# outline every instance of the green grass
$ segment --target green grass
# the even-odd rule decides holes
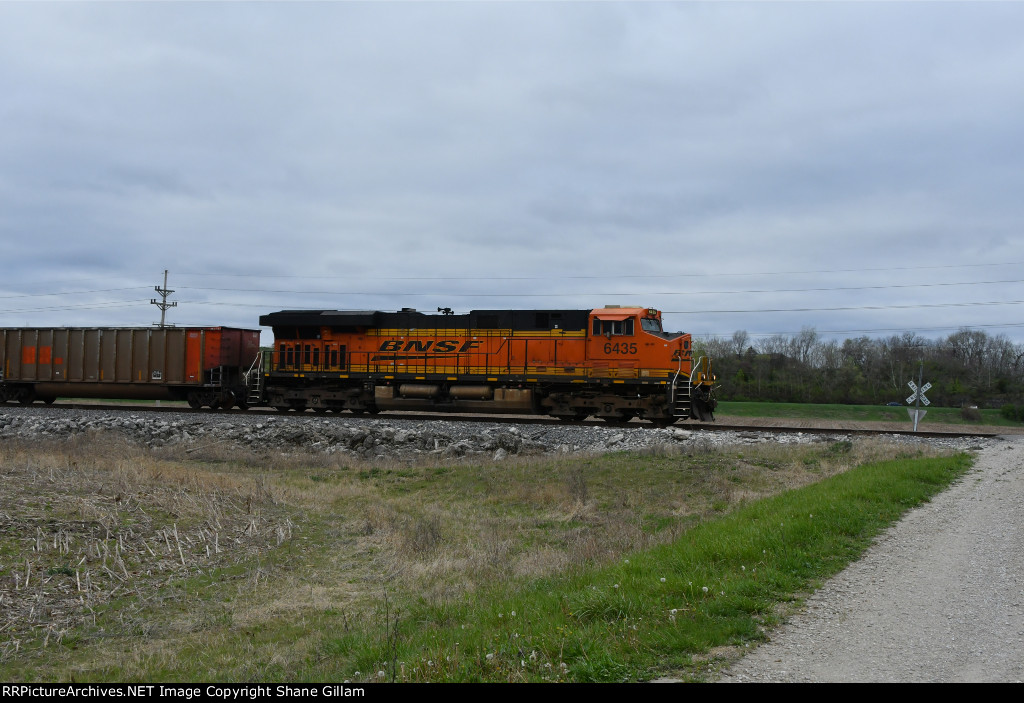
[[[785,609],[859,555],[876,533],[966,471],[971,460],[923,448],[864,440],[803,445],[746,445],[712,450],[697,443],[642,452],[418,465],[361,463],[314,454],[226,461],[214,449],[173,455],[95,441],[69,448],[0,447],[0,486],[10,498],[0,519],[0,577],[14,584],[32,567],[32,588],[7,592],[0,648],[0,677],[5,680],[152,681],[640,681],[664,674],[700,681],[728,654],[763,638]],[[206,548],[213,533],[220,534],[220,552]],[[94,587],[79,587],[90,570]]]
[[[366,632],[324,637],[317,661],[296,671],[298,678],[320,680],[346,679],[418,681],[636,681],[668,673],[699,681],[715,666],[706,660],[710,650],[724,646],[740,647],[764,639],[764,628],[775,623],[779,604],[796,600],[859,556],[877,534],[908,509],[927,500],[967,470],[971,459],[963,455],[948,458],[901,460],[866,465],[810,486],[758,502],[695,528],[673,543],[630,555],[613,565],[537,582],[522,589],[497,589],[451,606],[416,605],[384,622],[378,637]]]
[[[858,405],[749,402],[722,401],[718,405],[715,415],[748,418],[791,418],[796,419],[865,422],[904,422],[909,426],[913,425],[905,407]],[[927,414],[921,424],[925,429],[927,424],[947,424],[971,426],[986,425],[1008,427],[1022,427],[1021,423],[1008,420],[1000,415],[1000,411],[993,409],[980,409],[981,421],[968,421],[962,417],[960,408],[931,407],[925,408]]]

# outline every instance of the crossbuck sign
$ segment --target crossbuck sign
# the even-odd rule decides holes
[[[908,385],[913,392],[905,401],[909,404],[914,404],[919,398],[921,403],[927,406],[931,403],[923,394],[933,386],[929,383],[924,384],[919,390],[914,381],[909,381]]]
[[[907,408],[909,414],[914,423],[914,431],[917,431],[920,420],[922,420],[927,411],[920,409],[919,404],[929,405],[930,401],[925,397],[924,393],[931,388],[931,384],[927,383],[919,388],[913,381],[907,382],[913,393],[907,399],[907,404],[917,404],[917,407]]]

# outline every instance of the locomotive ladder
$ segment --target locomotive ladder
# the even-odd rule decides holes
[[[263,352],[259,352],[253,362],[249,369],[244,375],[245,383],[247,390],[247,397],[246,402],[249,406],[258,404],[262,401],[264,379],[262,357],[263,359]]]
[[[675,417],[687,419],[693,414],[693,389],[695,382],[699,384],[703,382],[709,377],[708,362],[707,357],[701,357],[691,365],[691,374],[683,375],[681,369],[683,360],[680,358],[679,367],[672,381],[672,412]]]
[[[691,387],[690,377],[686,377],[684,382],[679,383],[678,373],[673,380],[673,395],[672,412],[673,416],[684,419],[690,418],[691,410]]]
[[[672,379],[671,396],[672,413],[674,417],[685,419],[689,418],[691,413],[692,387],[691,382],[692,376],[685,376],[682,383],[680,378],[683,359],[680,356],[678,369]]]

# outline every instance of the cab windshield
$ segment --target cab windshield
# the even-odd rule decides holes
[[[641,321],[642,330],[650,332],[654,332],[658,333],[662,332],[662,326],[660,320],[649,318],[643,318]]]

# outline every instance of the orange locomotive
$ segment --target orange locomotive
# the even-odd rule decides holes
[[[446,309],[431,315],[404,308],[401,312],[288,310],[261,316],[260,324],[274,328],[274,351],[264,353],[259,380],[250,389],[251,397],[283,410],[378,412],[382,410],[416,410],[480,412],[542,413],[562,418],[600,417],[613,420],[645,419],[664,426],[689,417],[710,421],[716,404],[710,362],[704,358],[693,360],[690,334],[663,332],[659,310],[633,307],[609,307],[592,310],[479,310],[457,316]]]

